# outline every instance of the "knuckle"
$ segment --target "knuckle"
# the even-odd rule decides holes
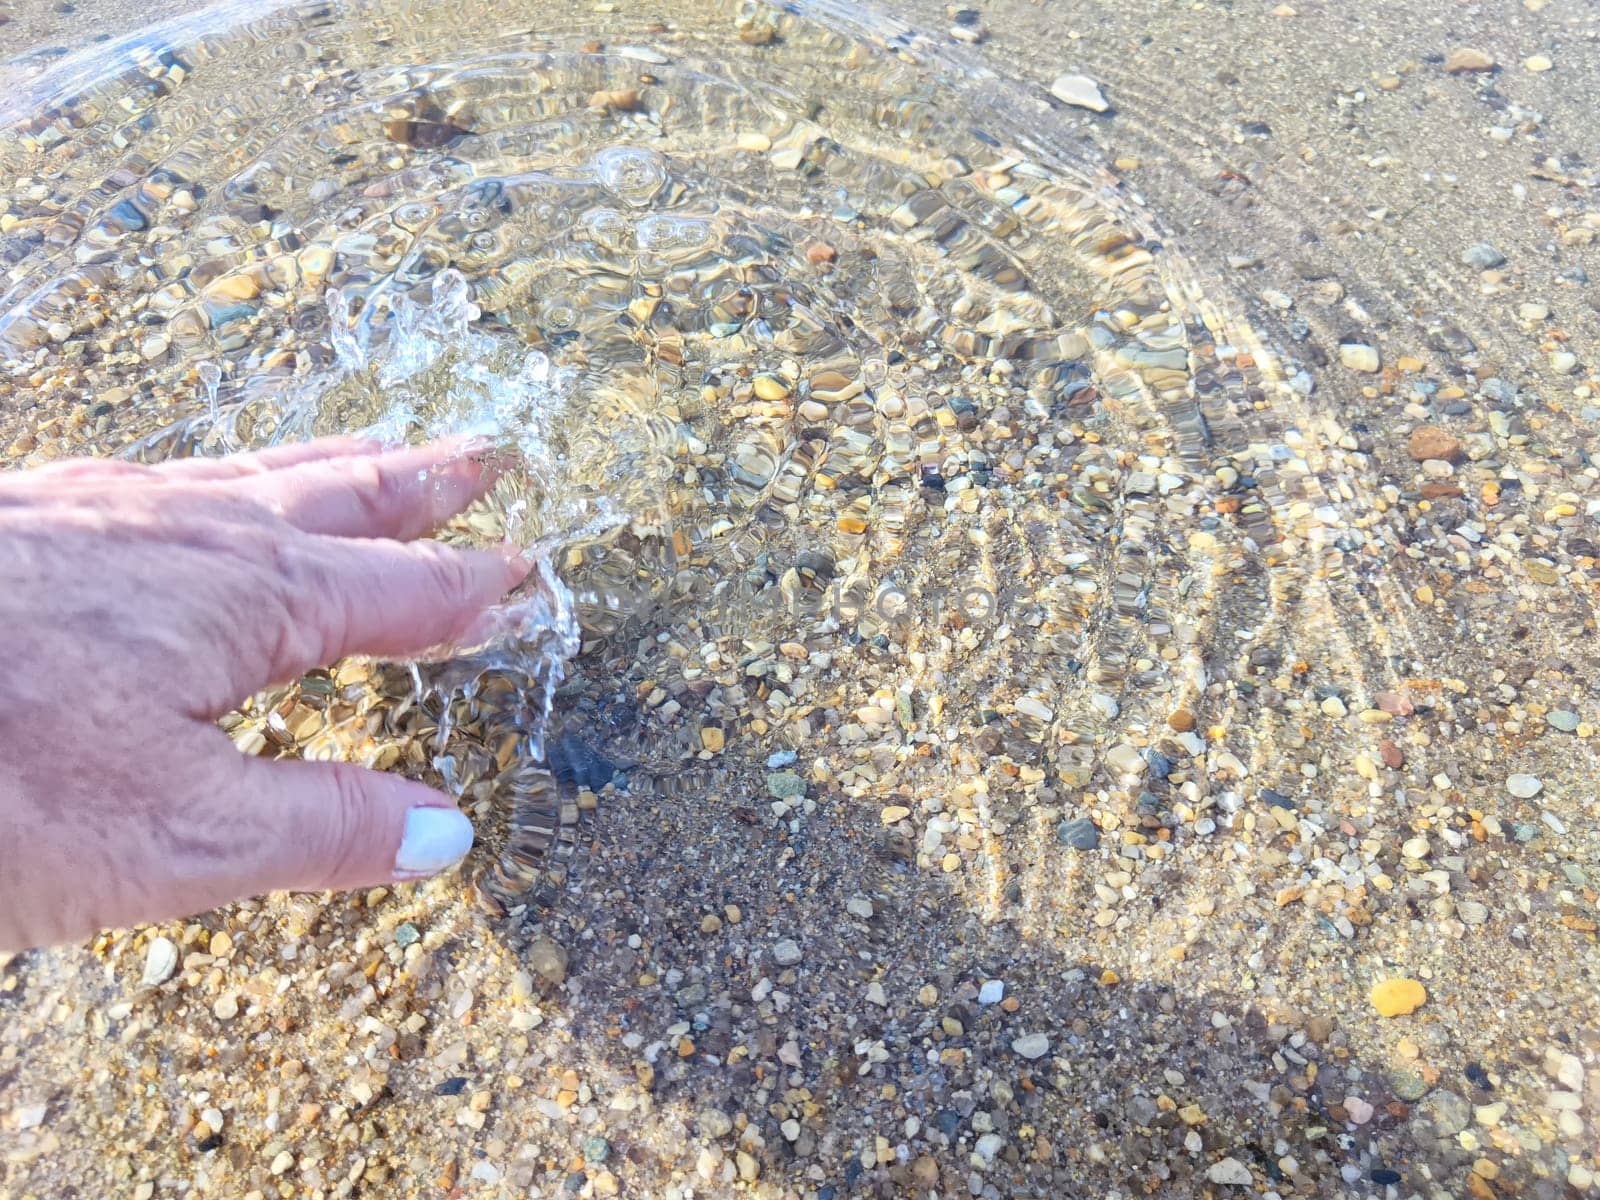
[[[331,881],[350,880],[362,874],[368,858],[367,850],[370,832],[375,828],[379,814],[378,803],[371,786],[372,774],[357,766],[342,763],[330,765],[334,795],[332,810],[327,816],[323,839],[323,867]]]
[[[474,576],[468,559],[460,552],[439,545],[428,550],[430,576],[440,602],[451,609],[460,608],[470,602],[474,593]]]
[[[349,615],[343,595],[334,585],[329,571],[299,544],[300,538],[275,530],[264,535],[265,594],[271,598],[276,624],[272,660],[275,664],[316,665],[324,656],[328,647],[341,644],[344,629],[348,627]]]
[[[371,459],[355,459],[348,466],[348,486],[363,520],[370,526],[379,527],[388,524],[391,516],[399,509],[402,499],[400,483],[394,473]]]

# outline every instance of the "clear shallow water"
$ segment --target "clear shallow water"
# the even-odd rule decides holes
[[[19,460],[93,451],[159,459],[369,428],[397,441],[468,432],[495,438],[517,463],[489,501],[443,534],[467,542],[512,538],[545,550],[553,569],[507,608],[509,641],[437,671],[432,766],[461,791],[475,776],[447,753],[452,729],[489,724],[530,738],[509,809],[537,826],[498,888],[512,897],[574,815],[542,770],[543,709],[580,642],[598,661],[648,631],[685,640],[725,631],[826,656],[994,643],[982,712],[1065,787],[1086,782],[1116,728],[1152,728],[1202,680],[1198,651],[1224,571],[1321,548],[1304,438],[1280,438],[1287,411],[1258,390],[1270,357],[1208,305],[1179,258],[1146,231],[1136,202],[1079,159],[1062,108],[852,6],[696,5],[662,19],[632,11],[354,5],[218,9],[63,65],[10,103],[0,156],[10,186],[0,241],[0,336],[12,392],[5,437]],[[1268,609],[1267,586],[1231,590],[1228,620],[1244,627]]]

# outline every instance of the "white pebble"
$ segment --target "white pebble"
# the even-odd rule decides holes
[[[148,945],[142,979],[144,986],[156,986],[166,981],[175,971],[178,961],[178,951],[175,943],[163,936],[154,938]]]

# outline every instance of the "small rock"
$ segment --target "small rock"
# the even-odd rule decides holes
[[[396,927],[394,935],[395,944],[403,949],[417,942],[420,938],[420,932],[414,924],[407,922]]]
[[[1457,915],[1464,924],[1475,926],[1483,925],[1487,922],[1489,915],[1489,910],[1484,904],[1474,901],[1461,901],[1456,908]]]
[[[773,948],[773,959],[779,966],[791,966],[799,963],[803,957],[803,952],[794,939],[786,938],[777,942]]]
[[[1026,1034],[1012,1041],[1012,1048],[1015,1053],[1028,1060],[1036,1060],[1048,1053],[1050,1048],[1050,1041],[1048,1035],[1041,1033]]]
[[[1357,1125],[1364,1125],[1372,1119],[1375,1111],[1374,1106],[1363,1098],[1348,1095],[1343,1101],[1343,1105],[1351,1122]]]
[[[1412,430],[1408,442],[1408,453],[1413,460],[1420,462],[1429,460],[1458,461],[1464,450],[1463,442],[1438,426],[1421,425]]]
[[[1064,103],[1100,113],[1106,112],[1110,106],[1096,81],[1084,75],[1066,74],[1055,78],[1050,87],[1051,94]]]
[[[1436,1134],[1442,1138],[1453,1138],[1464,1130],[1472,1117],[1472,1107],[1468,1101],[1458,1094],[1450,1091],[1438,1091],[1427,1097],[1420,1107],[1420,1114],[1432,1123]]]
[[[1493,71],[1497,64],[1492,56],[1480,50],[1469,47],[1461,47],[1452,51],[1445,61],[1444,68],[1447,73],[1455,74]]]
[[[992,979],[984,982],[979,989],[978,1002],[982,1005],[991,1005],[999,1003],[1004,995],[1005,985],[1003,981]]]
[[[1513,797],[1521,799],[1529,799],[1539,794],[1543,788],[1542,780],[1532,775],[1519,773],[1510,775],[1506,782],[1506,788]]]
[[[709,726],[700,730],[700,739],[702,748],[712,753],[719,753],[725,746],[725,733],[720,728]],[[759,385],[757,389],[758,395],[760,391]]]
[[[1341,364],[1348,369],[1363,373],[1376,373],[1381,367],[1381,357],[1378,350],[1369,344],[1357,342],[1346,342],[1339,345],[1339,356]]]
[[[548,937],[540,937],[533,942],[527,953],[527,965],[538,975],[551,984],[559,986],[565,981],[568,965],[568,955],[564,947]]]
[[[1213,1164],[1207,1169],[1206,1176],[1210,1182],[1222,1185],[1245,1187],[1250,1186],[1253,1182],[1249,1169],[1242,1163],[1230,1156]]]
[[[147,950],[142,979],[143,986],[157,986],[167,980],[174,972],[178,963],[178,951],[174,942],[162,935],[150,940]]]
[[[1481,271],[1490,270],[1504,265],[1506,257],[1497,247],[1487,243],[1477,243],[1463,252],[1461,260],[1463,264]]]
[[[1147,766],[1146,760],[1137,748],[1127,743],[1120,743],[1110,748],[1105,757],[1106,766],[1117,775],[1128,775],[1143,774]]]
[[[766,781],[768,793],[772,798],[783,800],[799,798],[805,796],[805,782],[799,775],[791,771],[780,771],[769,774]]]
[[[592,1164],[597,1164],[605,1162],[609,1156],[611,1151],[610,1143],[606,1138],[599,1136],[591,1136],[584,1139],[582,1146],[582,1151],[585,1161]]]
[[[1087,818],[1077,818],[1061,822],[1057,829],[1056,834],[1058,843],[1082,851],[1091,851],[1099,846],[1099,832],[1093,821]]]
[[[1533,73],[1542,73],[1553,69],[1553,61],[1547,56],[1540,54],[1536,54],[1525,59],[1524,65],[1527,70]]]
[[[1384,1017],[1396,1017],[1411,1014],[1427,1000],[1427,991],[1420,982],[1406,978],[1384,980],[1375,985],[1370,992],[1369,999],[1374,1008]]]
[[[1566,710],[1554,710],[1546,714],[1546,721],[1552,727],[1562,732],[1574,732],[1578,727],[1580,720],[1577,714]]]

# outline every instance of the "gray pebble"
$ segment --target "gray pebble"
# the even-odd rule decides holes
[[[1056,834],[1058,843],[1082,851],[1095,850],[1099,844],[1099,830],[1089,818],[1078,818],[1064,821],[1057,827]]]

